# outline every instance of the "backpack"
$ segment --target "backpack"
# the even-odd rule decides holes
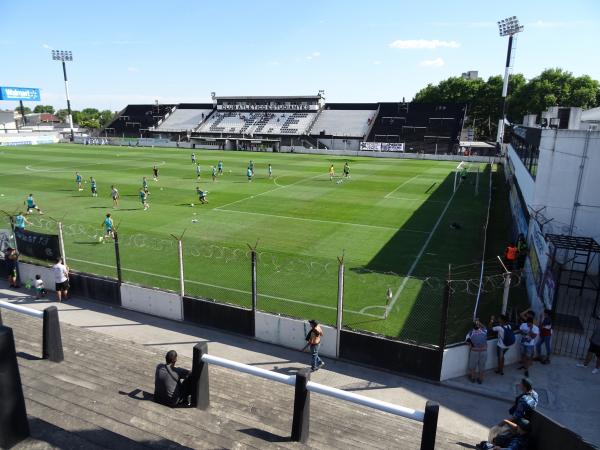
[[[510,325],[505,325],[507,326],[502,326],[504,333],[502,341],[504,346],[508,347],[512,346],[515,342],[515,335]]]

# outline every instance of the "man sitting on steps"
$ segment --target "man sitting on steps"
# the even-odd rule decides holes
[[[177,360],[177,353],[173,350],[169,350],[166,355],[166,364],[158,364],[156,368],[155,377],[155,385],[154,400],[158,403],[171,407],[184,406],[191,406],[190,398],[192,389],[192,377],[189,371],[183,368],[175,367]]]

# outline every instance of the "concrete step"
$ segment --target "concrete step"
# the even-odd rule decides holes
[[[107,441],[110,448],[270,448],[342,448],[346,449],[387,448],[419,449],[422,424],[352,404],[314,394],[311,399],[311,437],[307,445],[289,442],[294,388],[217,367],[210,367],[211,409],[205,412],[194,409],[173,409],[151,402],[156,364],[164,360],[164,352],[61,323],[66,361],[57,364],[35,358],[41,353],[41,321],[3,311],[4,324],[13,328],[18,352],[22,352],[19,361],[28,410],[32,425],[32,438],[21,444],[22,448],[86,448],[105,447]],[[438,432],[437,449],[458,448],[459,436]],[[192,367],[190,358],[179,357],[181,367]]]

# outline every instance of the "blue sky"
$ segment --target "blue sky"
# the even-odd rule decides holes
[[[65,108],[62,73],[58,63],[50,59],[50,48],[72,50],[75,59],[68,67],[73,108],[95,107],[119,110],[128,103],[209,102],[212,90],[219,95],[306,95],[324,89],[329,102],[356,102],[409,100],[422,87],[468,70],[478,70],[483,77],[503,73],[507,39],[498,37],[496,21],[517,14],[526,31],[518,37],[514,70],[531,78],[547,67],[561,67],[579,75],[584,73],[600,80],[600,60],[598,46],[600,35],[600,4],[599,0],[545,1],[360,1],[350,0],[256,1],[108,0],[98,2],[29,0],[25,1],[0,0],[0,85],[42,88],[42,103]],[[2,102],[0,108],[14,107],[13,102]]]

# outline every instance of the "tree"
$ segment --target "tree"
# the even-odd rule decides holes
[[[62,121],[60,122],[65,122],[67,121],[68,111],[67,109],[60,109],[56,112],[56,116]]]
[[[506,114],[510,122],[519,123],[525,114],[539,114],[550,106],[572,106],[588,108],[600,105],[600,83],[586,75],[575,77],[569,72],[558,69],[547,69],[538,76],[527,81],[522,74],[510,75]],[[498,119],[502,116],[502,92],[503,80],[500,75],[490,77],[487,81],[465,79],[457,77],[452,77],[442,81],[437,85],[428,85],[415,95],[414,102],[442,102],[467,103],[468,119],[465,126],[474,128],[477,139],[493,139],[496,132]]]
[[[98,120],[96,119],[83,119],[78,122],[79,127],[91,129],[95,129],[100,128],[100,124]]]
[[[30,114],[32,112],[31,109],[31,108],[25,106],[23,107],[24,113],[25,114]],[[21,113],[21,108],[19,107],[17,107],[16,110],[19,113]]]
[[[116,116],[116,114],[109,110],[104,110],[99,113],[99,122],[102,127],[106,126],[112,122]]]
[[[54,114],[54,107],[51,105],[36,105],[33,111],[35,113],[45,113]]]

